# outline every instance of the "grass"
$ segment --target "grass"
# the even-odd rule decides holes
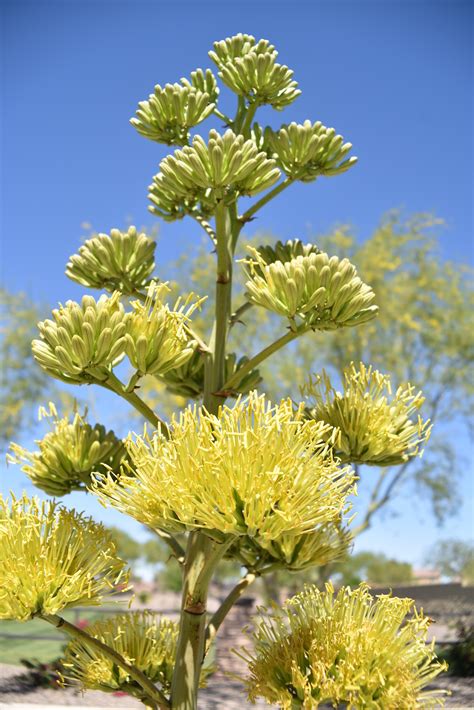
[[[21,665],[21,658],[30,660],[37,659],[41,662],[50,662],[62,654],[62,650],[67,640],[66,635],[38,618],[27,622],[7,621],[0,621],[0,664]],[[78,612],[77,610],[66,612],[62,615],[69,621],[76,624],[78,620],[92,621],[98,618],[104,618],[105,613],[91,609]],[[1,634],[9,634],[20,635],[24,638],[3,638]],[[42,636],[45,640],[38,640],[27,638],[31,636]]]

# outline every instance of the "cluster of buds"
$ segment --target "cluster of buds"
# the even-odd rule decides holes
[[[50,402],[49,411],[40,408],[40,416],[54,416],[53,428],[40,440],[36,440],[38,451],[30,452],[18,444],[12,442],[8,459],[12,463],[22,464],[22,470],[38,488],[53,496],[62,496],[74,490],[86,490],[91,482],[93,473],[103,473],[110,470],[119,475],[121,465],[126,457],[123,441],[117,438],[113,431],[108,431],[101,425],[91,426],[80,413],[75,414],[71,421],[66,417],[59,419],[54,405]]]
[[[301,92],[297,87],[297,83],[293,78],[294,72],[285,65],[277,63],[277,53],[274,47],[266,40],[261,40],[257,43],[251,35],[240,34],[214,44],[214,50],[209,52],[209,56],[215,63],[219,70],[218,75],[227,86],[238,95],[257,105],[270,104],[274,109],[281,110],[293,102]]]
[[[117,556],[115,544],[110,535],[103,526],[73,511],[69,511],[53,502],[42,502],[35,498],[5,499],[0,495],[0,619],[25,621],[37,615],[52,614],[74,606],[101,605],[104,594],[109,594],[128,581],[125,571],[126,563]]]
[[[228,196],[254,195],[274,184],[280,176],[280,172],[273,160],[268,158],[264,152],[259,152],[252,140],[246,140],[229,129],[222,136],[215,130],[210,131],[208,144],[198,135],[193,140],[191,146],[186,146],[163,159],[160,164],[160,172],[153,178],[153,182],[149,189],[149,198],[152,203],[151,211],[166,220],[178,219],[191,212],[199,202],[203,213],[212,213],[218,201]]]
[[[208,91],[196,88],[192,77],[191,82],[185,81],[180,84],[167,84],[163,87],[156,85],[148,100],[140,102],[135,118],[131,118],[131,123],[141,135],[152,140],[170,145],[185,145],[189,139],[189,129],[199,124],[213,113],[215,104]],[[198,70],[195,74],[196,83],[203,85],[209,82],[215,95],[215,79],[213,87],[208,77]]]
[[[197,348],[191,357],[181,366],[169,371],[160,377],[161,381],[165,383],[167,390],[174,394],[187,398],[196,399],[202,395],[204,388],[204,374],[205,366],[202,354]],[[260,384],[262,379],[258,370],[254,369],[243,376],[241,380],[234,385],[231,392],[225,393],[229,396],[236,396],[240,394],[246,394]],[[248,362],[248,358],[244,356],[238,359],[235,353],[228,353],[225,359],[225,381],[229,380],[237,372]]]
[[[127,447],[130,458],[130,476],[123,473],[118,481],[110,476],[94,482],[93,487],[103,504],[113,506],[152,528],[159,528],[174,532],[196,529],[204,530],[210,535],[247,535],[265,543],[278,538],[285,533],[296,535],[312,531],[316,526],[338,520],[348,508],[347,498],[353,490],[354,476],[349,468],[340,468],[332,455],[331,427],[322,422],[309,421],[305,416],[303,403],[297,409],[289,398],[274,406],[253,391],[247,399],[238,399],[234,407],[223,406],[216,417],[201,408],[189,407],[172,420],[168,440],[159,431],[151,438],[146,435],[127,440]]]
[[[354,590],[344,586],[336,595],[330,584],[323,592],[312,586],[286,602],[283,609],[269,616],[262,616],[253,635],[254,651],[241,653],[249,667],[249,676],[245,682],[251,702],[262,696],[268,704],[277,704],[284,710],[316,710],[320,705],[353,708],[407,708],[443,706],[443,690],[422,691],[447,665],[438,661],[432,646],[426,643],[427,631],[430,620],[414,609],[412,600],[383,595],[373,599],[366,584]]]
[[[190,294],[184,301],[178,300],[172,309],[163,300],[170,290],[167,283],[156,284],[151,282],[146,299],[143,303],[138,300],[132,303],[133,311],[125,315],[125,351],[132,365],[140,376],[147,374],[161,375],[175,368],[179,368],[190,359],[194,351],[195,343],[188,335],[186,327],[190,316],[203,300],[193,300],[195,294]]]
[[[189,81],[187,78],[181,78],[181,84],[190,89],[194,88],[194,89],[203,93],[207,93],[211,102],[215,105],[219,94],[219,90],[215,76],[211,70],[207,68],[204,72],[201,68],[191,72]]]
[[[342,135],[337,135],[334,128],[328,128],[319,121],[313,124],[308,120],[301,124],[293,122],[288,125],[284,125],[277,131],[273,131],[270,127],[266,128],[263,137],[263,145],[269,156],[274,158],[279,167],[284,171],[289,178],[309,182],[313,181],[319,176],[332,176],[340,174],[350,169],[357,161],[356,157],[345,158],[352,148],[352,143],[345,143]]]
[[[293,329],[299,325],[310,329],[328,330],[361,324],[375,317],[379,308],[372,303],[375,295],[371,288],[358,277],[356,269],[347,258],[341,260],[336,256],[329,257],[326,253],[310,253],[304,256],[297,256],[286,262],[276,261],[268,264],[256,249],[248,246],[253,258],[245,260],[249,279],[246,284],[248,300],[288,318]]]
[[[310,532],[299,535],[284,534],[275,540],[260,543],[253,538],[246,536],[239,537],[236,542],[229,550],[228,556],[232,559],[238,558],[247,569],[259,573],[269,566],[273,569],[277,566],[292,571],[299,571],[312,567],[325,565],[340,559],[347,553],[352,540],[349,530],[343,527],[341,520],[320,525]]]
[[[131,226],[126,233],[116,229],[112,229],[109,235],[101,233],[86,241],[79,249],[79,253],[71,256],[66,266],[66,275],[74,281],[84,286],[112,291],[117,290],[126,295],[130,295],[145,287],[155,267],[154,254],[156,243],[144,233],[138,233],[135,227]]]
[[[38,324],[41,339],[35,339],[32,343],[33,355],[41,367],[50,375],[66,382],[80,384],[107,379],[111,368],[124,357],[125,337],[124,309],[120,302],[120,293],[116,292],[110,297],[103,295],[97,301],[91,296],[83,296],[81,303],[70,301],[52,312],[53,320],[48,319]]]
[[[430,435],[431,427],[429,420],[424,421],[419,414],[415,420],[410,417],[422,407],[425,398],[409,384],[400,385],[393,396],[390,377],[360,363],[358,368],[352,363],[343,372],[343,392],[336,391],[325,371],[319,376],[313,376],[301,391],[309,397],[307,413],[310,418],[328,423],[339,430],[341,435],[337,447],[337,456],[346,462],[383,466],[398,465],[417,455],[421,455],[423,445]]]

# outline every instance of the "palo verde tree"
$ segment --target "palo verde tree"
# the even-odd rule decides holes
[[[101,525],[61,506],[24,497],[2,501],[0,531],[0,616],[7,619],[43,619],[71,636],[64,663],[64,675],[89,688],[126,691],[149,707],[196,710],[198,687],[206,681],[205,658],[231,606],[255,578],[278,568],[297,569],[323,564],[343,554],[350,542],[346,519],[357,480],[351,464],[398,465],[420,453],[431,426],[419,413],[423,397],[408,383],[391,392],[389,376],[356,361],[346,369],[343,392],[336,391],[325,373],[307,381],[305,399],[298,403],[289,398],[273,403],[257,391],[259,365],[293,340],[340,329],[358,330],[377,316],[376,293],[358,276],[354,263],[299,241],[249,250],[242,266],[234,263],[241,229],[257,212],[293,183],[342,174],[354,165],[350,143],[319,122],[291,123],[276,131],[256,123],[256,111],[265,104],[282,111],[300,94],[289,68],[278,63],[276,50],[268,41],[241,34],[216,43],[210,55],[224,84],[238,96],[235,117],[226,116],[217,106],[219,91],[214,73],[198,69],[180,83],[157,86],[148,100],[141,103],[132,124],[145,138],[179,147],[162,161],[150,187],[151,211],[166,221],[192,217],[200,224],[215,248],[214,323],[210,334],[198,332],[192,317],[204,299],[191,293],[169,300],[169,284],[154,280],[154,242],[134,229],[100,234],[85,243],[67,264],[67,275],[85,287],[106,290],[98,299],[86,294],[79,303],[68,301],[39,324],[39,338],[33,341],[33,355],[46,373],[66,383],[107,388],[135,408],[149,424],[143,434],[120,441],[112,432],[77,415],[60,419],[51,407],[52,429],[32,453],[13,445],[12,456],[39,487],[58,496],[74,489],[92,491],[102,502],[136,518],[165,541],[183,569],[182,600],[178,624],[148,613],[135,612],[79,629],[65,620],[61,612],[75,605],[93,605],[126,581],[125,563],[118,557],[112,538]],[[425,641],[428,621],[420,612],[408,618],[413,602],[384,596],[374,600],[365,586],[335,592],[329,584],[324,592],[310,587],[256,624],[253,649],[244,654],[250,671],[245,681],[250,700],[260,696],[283,708],[316,708],[327,701],[335,707],[405,708],[443,704],[440,695],[423,687],[444,668]],[[246,302],[280,316],[277,337],[251,357],[227,351],[229,329],[236,319],[231,295],[234,269],[246,270]],[[140,385],[146,374],[192,390],[199,401],[165,421],[141,396]],[[239,561],[246,573],[212,616],[207,617],[207,592],[218,562],[225,557]],[[189,131],[213,114],[226,124],[223,133],[211,129],[207,140]],[[126,357],[133,369],[128,383],[117,377],[116,366]],[[241,197],[256,198],[243,214],[238,208]]]

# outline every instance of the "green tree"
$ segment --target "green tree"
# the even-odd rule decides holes
[[[409,563],[387,558],[384,554],[368,552],[360,552],[345,559],[334,567],[334,572],[338,579],[343,584],[355,585],[363,581],[375,584],[382,585],[390,585],[407,583],[411,581],[413,577],[412,567]]]
[[[459,579],[466,584],[474,585],[474,546],[472,542],[468,542],[456,539],[447,539],[436,542],[430,549],[425,557],[426,563],[438,569],[444,575],[452,579]]]

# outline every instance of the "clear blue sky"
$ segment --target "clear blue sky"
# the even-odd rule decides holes
[[[262,212],[255,228],[270,228],[280,237],[305,236],[309,230],[322,231],[337,223],[353,222],[363,239],[389,208],[402,207],[406,212],[431,211],[446,219],[448,227],[442,238],[442,256],[464,262],[472,259],[472,3],[451,1],[349,2],[168,2],[65,0],[54,2],[2,1],[4,74],[2,101],[3,126],[2,281],[13,290],[24,290],[36,299],[51,303],[80,295],[82,290],[64,277],[64,265],[79,243],[85,221],[104,232],[130,218],[139,225],[155,223],[147,209],[146,188],[167,148],[141,138],[128,124],[139,100],[146,98],[156,83],[174,82],[198,66],[212,66],[206,55],[213,41],[241,31],[270,39],[280,52],[280,60],[293,68],[303,94],[281,117],[283,121],[314,119],[333,126],[353,144],[360,164],[346,175],[307,186],[296,186]],[[426,511],[416,516],[408,500],[398,518],[381,521],[359,544],[417,562],[432,536],[453,535],[452,522],[439,532]],[[162,226],[158,262],[173,260],[197,236],[194,224],[181,222]],[[456,535],[470,536],[469,506],[464,506],[456,522]],[[10,470],[8,477],[17,490],[24,481]],[[80,507],[97,508],[82,497],[72,499]],[[101,399],[100,406],[106,415],[109,404]],[[465,492],[469,496],[468,475]]]

